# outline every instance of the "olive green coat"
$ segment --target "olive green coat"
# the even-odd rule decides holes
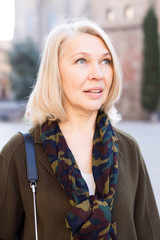
[[[160,240],[160,220],[146,168],[138,147],[134,139],[115,128],[115,132],[118,138],[119,152],[119,164],[118,181],[113,212],[113,216],[117,224],[118,236],[119,240]],[[27,179],[26,170],[25,153],[23,140],[21,134],[16,134],[1,151],[0,158],[0,240],[34,240],[34,221],[33,212],[32,193]],[[38,126],[37,128],[31,130],[35,142],[39,179],[37,183],[37,193],[36,191],[39,240],[70,240],[70,233],[65,226],[65,217],[71,207],[67,197],[54,175],[46,154],[43,149],[40,137],[40,130]]]

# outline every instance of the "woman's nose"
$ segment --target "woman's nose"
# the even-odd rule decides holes
[[[104,75],[102,70],[99,64],[95,64],[91,66],[90,67],[88,77],[89,80],[99,80],[103,79]]]

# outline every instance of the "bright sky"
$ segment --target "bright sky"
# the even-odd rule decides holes
[[[15,24],[14,15],[14,0],[0,0],[0,41],[11,40],[13,39],[14,29],[14,22]]]

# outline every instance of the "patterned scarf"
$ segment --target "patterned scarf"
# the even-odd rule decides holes
[[[48,121],[43,124],[41,128],[41,137],[44,148],[48,154],[48,158],[54,173],[69,199],[72,208],[66,217],[66,226],[72,233],[72,239],[91,240],[117,240],[116,231],[116,224],[112,217],[112,212],[118,173],[118,151],[117,140],[113,130],[108,116],[102,112],[99,111],[96,122],[96,127],[93,140],[92,161],[93,166],[92,167],[93,174],[96,186],[96,192],[94,196],[89,196],[88,186],[83,178],[72,153],[68,147],[64,137],[56,121]]]

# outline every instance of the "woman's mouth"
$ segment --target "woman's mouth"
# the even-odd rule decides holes
[[[102,94],[103,90],[103,88],[93,88],[91,89],[85,90],[84,93],[88,96],[94,99],[98,99]]]
[[[100,90],[86,90],[88,91],[84,91],[87,92],[96,93],[100,93],[102,91]]]

